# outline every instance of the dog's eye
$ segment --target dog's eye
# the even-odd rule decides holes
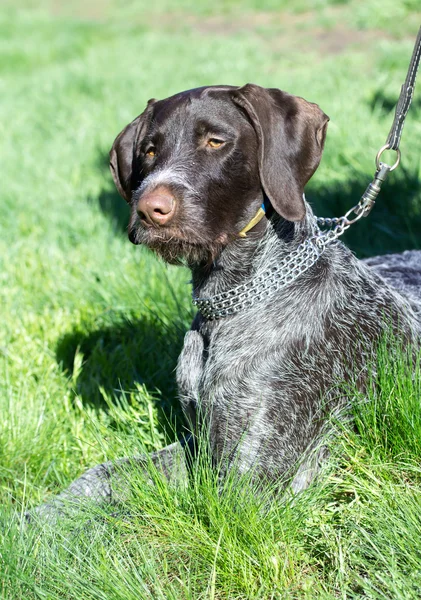
[[[216,138],[212,138],[208,140],[207,145],[211,147],[212,148],[217,148],[221,147],[224,143],[224,141]]]
[[[156,148],[154,147],[149,147],[145,154],[150,158],[151,158],[155,157],[156,153]]]

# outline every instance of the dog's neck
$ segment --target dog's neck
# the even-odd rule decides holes
[[[316,227],[312,211],[306,202],[306,216],[302,221],[294,223],[287,221],[275,214],[268,219],[263,219],[253,230],[248,233],[246,238],[239,238],[227,245],[222,251],[211,267],[203,265],[191,265],[193,290],[195,296],[208,297],[225,291],[248,280],[253,276],[275,264],[287,256],[301,243],[316,232]]]

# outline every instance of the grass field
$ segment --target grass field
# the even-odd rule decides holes
[[[107,153],[117,133],[142,110],[149,97],[165,97],[182,89],[208,84],[251,82],[284,89],[318,103],[331,118],[324,159],[306,194],[319,214],[339,216],[357,201],[374,173],[374,156],[386,138],[421,18],[418,0],[299,0],[293,3],[282,0],[194,0],[144,2],[108,0],[45,1],[3,0],[0,7],[0,309],[0,597],[6,599],[131,599],[358,598],[407,600],[421,597],[421,376],[413,378],[405,355],[392,363],[382,351],[379,357],[379,391],[368,403],[355,406],[357,429],[341,428],[325,473],[317,485],[291,503],[253,492],[251,483],[229,481],[220,495],[205,456],[190,489],[174,489],[159,480],[153,488],[139,478],[132,481],[133,492],[124,510],[87,508],[78,518],[43,528],[20,529],[21,511],[49,498],[89,467],[104,460],[156,449],[174,440],[182,424],[175,399],[174,366],[192,314],[187,270],[163,265],[146,250],[132,246],[126,238],[127,210],[113,188],[108,169]],[[371,216],[348,232],[347,242],[359,256],[421,247],[421,83],[403,133],[401,168],[392,174]]]

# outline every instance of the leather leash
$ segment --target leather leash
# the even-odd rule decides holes
[[[401,93],[396,108],[394,120],[385,145],[389,149],[398,151],[405,119],[412,101],[416,78],[421,56],[421,27],[420,27],[411,59],[406,79],[401,89]]]

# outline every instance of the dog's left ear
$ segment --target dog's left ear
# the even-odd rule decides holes
[[[246,113],[256,132],[259,148],[259,169],[262,186],[275,211],[289,221],[301,221],[305,215],[305,207],[303,197],[304,187],[319,165],[323,149],[329,117],[315,104],[310,103],[299,97],[293,96],[277,89],[268,89],[252,84],[248,84],[233,92],[233,99]]]
[[[124,128],[116,138],[110,151],[110,169],[117,189],[121,196],[128,202],[130,202],[132,192],[140,182],[139,180],[140,176],[136,162],[136,147],[144,136],[144,131],[149,120],[151,113],[152,106],[156,101],[152,98],[148,103],[145,111]]]

